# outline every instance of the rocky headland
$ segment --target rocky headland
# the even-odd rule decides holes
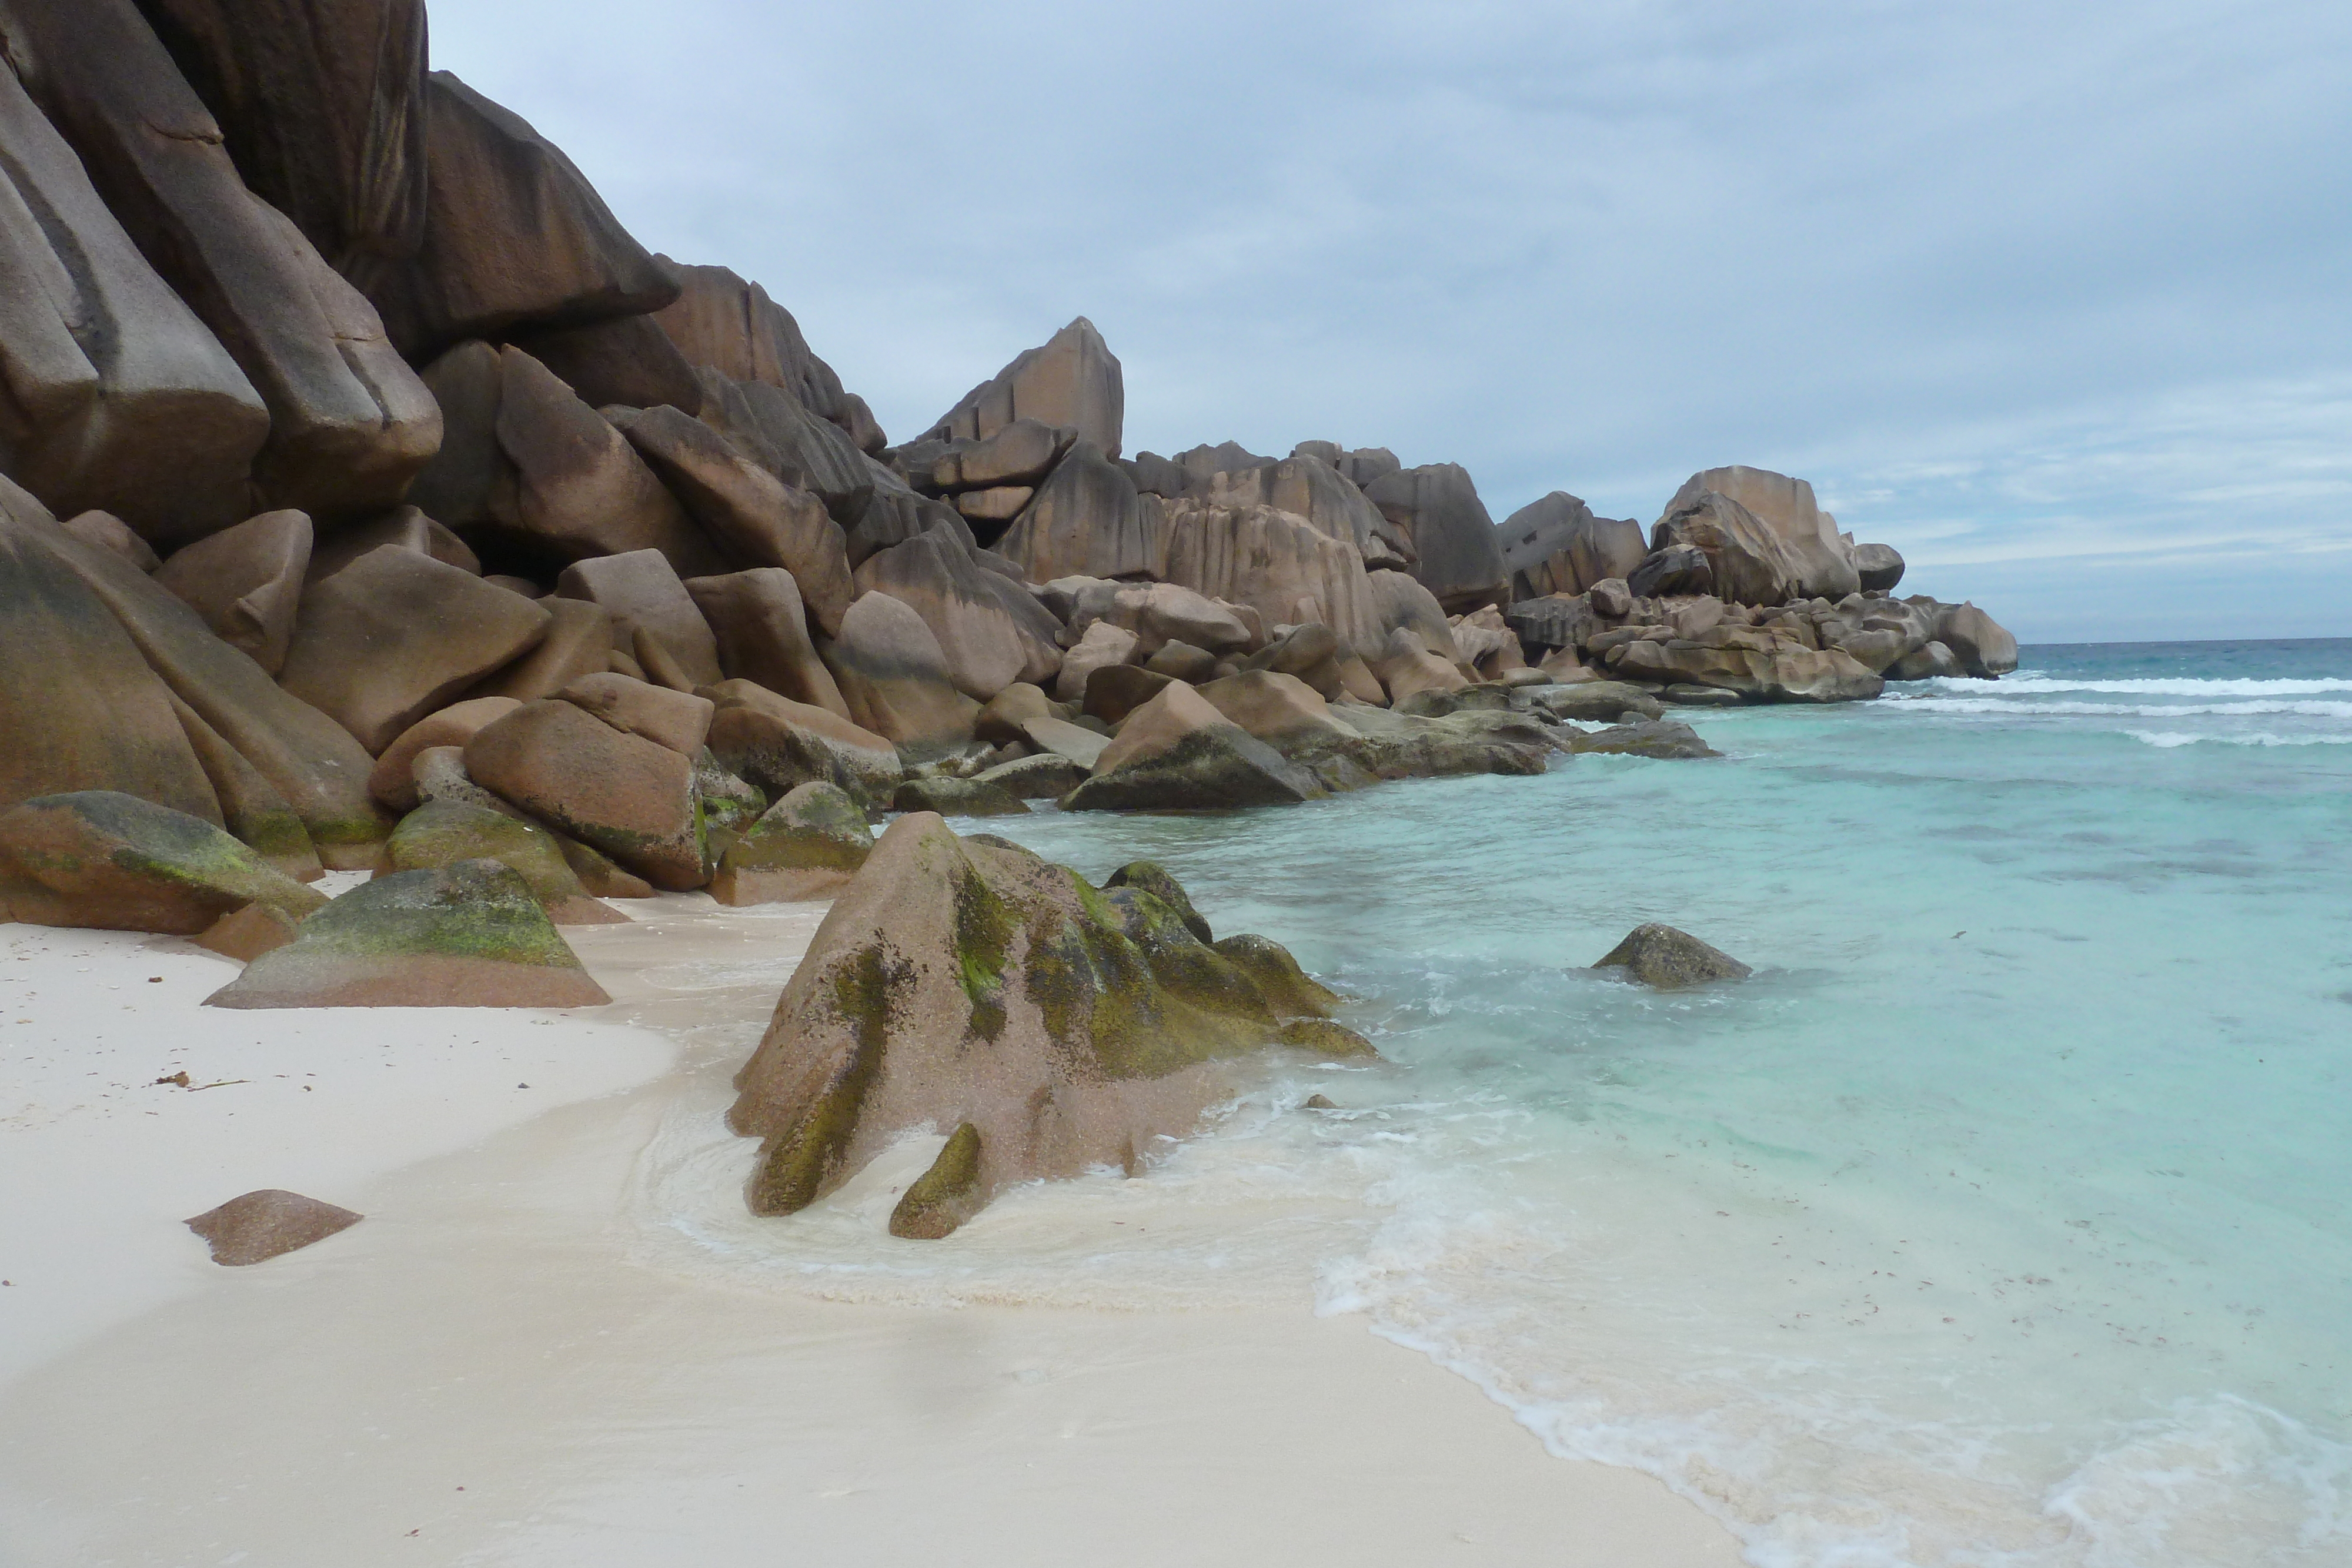
[[[733,1123],[763,1141],[751,1202],[779,1213],[820,1197],[889,1136],[924,1123],[954,1134],[893,1228],[944,1236],[1005,1182],[1139,1158],[1214,1095],[1218,1061],[1265,1047],[1361,1055],[1326,993],[1265,937],[1213,937],[1171,878],[1147,865],[1099,887],[941,816],[1285,806],[1409,777],[1538,773],[1584,751],[1701,759],[1715,752],[1668,708],[1872,699],[1890,682],[2011,671],[2015,640],[1976,606],[1900,596],[1901,556],[1843,532],[1804,480],[1737,465],[1694,473],[1645,529],[1557,491],[1495,523],[1465,468],[1312,439],[1277,458],[1223,443],[1127,455],[1121,364],[1083,317],[983,381],[929,427],[895,443],[766,289],[719,266],[678,264],[635,243],[560,149],[428,60],[421,0],[0,0],[0,900],[16,921],[184,934],[254,967],[214,998],[220,1006],[579,1005],[600,1000],[558,927],[618,917],[603,901],[708,889],[723,903],[840,897],[743,1079]],[[305,885],[334,868],[381,879],[331,902]]]

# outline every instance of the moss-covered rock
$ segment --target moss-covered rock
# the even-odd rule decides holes
[[[327,903],[324,895],[269,866],[256,852],[211,822],[116,790],[87,790],[30,799],[0,815],[0,901],[15,919],[30,924],[198,936],[247,904],[259,903],[295,923]]]
[[[929,1168],[907,1189],[887,1222],[890,1234],[907,1239],[937,1239],[949,1235],[984,1206],[988,1196],[982,1183],[982,1138],[976,1127],[967,1121],[957,1127]]]
[[[584,925],[624,923],[626,918],[589,896],[564,855],[556,835],[537,825],[478,806],[454,800],[432,800],[405,815],[388,841],[379,875],[443,868],[473,859],[494,859],[520,875],[556,924]]]
[[[1215,941],[1209,923],[1198,914],[1183,888],[1161,863],[1148,860],[1139,860],[1119,867],[1106,880],[1105,888],[1133,887],[1150,894],[1177,912],[1189,929],[1204,944]]]
[[[1031,810],[1018,794],[998,783],[979,779],[935,777],[910,777],[898,785],[889,805],[897,811],[928,811],[958,816],[986,816],[1026,813]]]
[[[1343,999],[1335,992],[1308,977],[1287,950],[1266,937],[1253,934],[1237,934],[1215,943],[1214,951],[1252,977],[1276,1013],[1285,1018],[1302,1016],[1327,1017]]]
[[[719,903],[734,905],[826,897],[847,883],[870,854],[875,840],[863,810],[846,791],[830,782],[809,782],[794,787],[726,851],[708,891]]]
[[[586,973],[523,878],[496,860],[474,859],[439,869],[397,873],[363,884],[329,904],[303,924],[294,942],[257,957],[239,978],[206,999],[208,1006],[247,1009],[356,1006],[457,1007],[461,1006],[574,1007],[600,1005],[611,999]]]
[[[715,863],[738,839],[759,820],[769,806],[768,797],[758,789],[728,770],[706,747],[696,756],[693,773],[695,794],[701,809],[708,857]]]
[[[730,1124],[765,1142],[746,1196],[755,1213],[789,1214],[826,1194],[901,1134],[920,1125],[971,1127],[971,1146],[939,1166],[912,1234],[942,1235],[1006,1184],[1116,1163],[1133,1170],[1156,1140],[1181,1134],[1234,1085],[1224,1063],[1277,1041],[1284,1018],[1319,1009],[1298,1007],[1299,984],[1270,996],[1260,976],[1275,969],[1256,946],[1236,960],[1202,942],[1172,904],[1137,885],[1098,891],[1073,872],[1023,850],[958,838],[935,813],[911,813],[895,821],[832,909],[782,996],[762,1043],[740,1072]]]

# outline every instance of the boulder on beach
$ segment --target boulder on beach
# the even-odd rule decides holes
[[[205,1006],[240,1009],[371,1006],[564,1008],[602,1005],[611,998],[587,974],[524,879],[496,860],[476,859],[433,870],[409,871],[378,878],[340,896],[303,922],[294,941],[257,956],[236,979],[207,998]]]
[[[415,774],[415,761],[423,751],[437,747],[462,747],[481,728],[523,706],[512,697],[485,696],[462,701],[434,712],[404,730],[380,754],[369,779],[370,794],[390,810],[405,814],[420,803]]]
[[[1055,696],[1065,703],[1083,701],[1097,672],[1125,666],[1138,657],[1139,639],[1134,632],[1107,621],[1097,621],[1089,624],[1064,657],[1054,688]]]
[[[1085,782],[1089,771],[1066,757],[1047,752],[999,763],[974,776],[974,781],[1000,789],[1023,800],[1058,800]]]
[[[847,721],[851,715],[832,673],[815,651],[799,587],[789,570],[772,567],[686,580],[684,585],[714,637],[719,666],[729,679],[747,680],[795,702],[821,707]]]
[[[864,810],[847,792],[828,782],[809,782],[793,787],[724,852],[708,891],[720,904],[738,905],[824,898],[847,883],[872,852],[874,838]]]
[[[346,1229],[364,1218],[362,1214],[283,1189],[263,1189],[246,1193],[185,1221],[185,1226],[209,1244],[212,1261],[226,1267],[249,1266],[299,1249]]]
[[[622,733],[567,701],[541,699],[486,726],[465,745],[465,768],[473,779],[529,814],[595,848],[665,891],[686,891],[701,885],[709,877],[689,757],[642,737]]]
[[[372,754],[380,753],[417,720],[530,649],[546,634],[551,614],[536,603],[448,564],[396,546],[383,546],[306,589],[279,681],[287,691],[336,719]]]
[[[1160,810],[1218,809],[1299,802],[1325,793],[1314,778],[1232,721],[1186,683],[1174,682],[1127,716],[1117,737],[1101,752],[1089,779],[1070,794],[1065,805],[1071,810]]]
[[[1638,926],[1592,968],[1622,967],[1632,979],[1658,989],[1683,988],[1716,981],[1744,979],[1753,973],[1750,967],[1693,936],[1666,925],[1652,923]]]
[[[754,1214],[793,1214],[835,1188],[909,1128],[965,1127],[915,1191],[961,1195],[946,1211],[915,1203],[903,1233],[940,1236],[1006,1185],[1114,1164],[1137,1170],[1160,1138],[1185,1134],[1232,1085],[1217,1063],[1273,1043],[1283,1019],[1247,972],[1199,940],[1168,904],[1133,886],[1097,893],[1074,873],[1025,852],[956,837],[937,815],[915,812],[894,822],[833,908],[785,989],[761,1044],[739,1075],[730,1126],[763,1141],[746,1195]]]
[[[270,865],[299,881],[312,882],[323,873],[323,863],[307,829],[284,795],[193,709],[174,695],[168,699],[218,803],[220,821],[230,835],[255,851]]]
[[[634,643],[639,636],[650,638],[692,685],[709,683],[723,679],[715,636],[667,555],[649,548],[577,561],[565,568],[558,579],[556,591],[560,597],[592,601],[604,607],[613,616],[616,644]]]
[[[937,640],[952,682],[961,693],[983,704],[1017,681],[1035,685],[1054,679],[1064,660],[1055,640],[1061,626],[1024,589],[978,563],[970,546],[944,530],[932,530],[871,554],[856,570],[858,589],[889,595],[915,610]]]
[[[563,688],[557,696],[589,713],[621,733],[638,736],[691,758],[704,750],[715,713],[713,700],[691,693],[677,691],[617,674],[606,673],[584,676]]]
[[[1122,725],[1129,715],[1176,682],[1172,676],[1131,664],[1112,664],[1093,671],[1087,679],[1082,707],[1083,716],[1113,727]]]
[[[31,925],[137,931],[199,936],[247,906],[258,904],[286,925],[300,921],[328,903],[324,895],[273,868],[253,850],[204,820],[116,790],[85,790],[31,799],[0,813],[0,903],[12,919]]]
[[[520,656],[468,688],[468,697],[501,696],[520,702],[550,696],[582,675],[604,672],[610,667],[614,647],[614,618],[603,606],[578,600],[551,597],[534,601],[551,614],[544,637]]]
[[[888,801],[905,769],[892,741],[823,707],[794,701],[745,680],[730,680],[703,690],[716,704],[708,746],[722,765],[773,798],[781,798],[800,784],[819,780],[837,785],[865,804],[880,805]]]
[[[300,821],[328,869],[364,869],[372,864],[392,821],[366,792],[373,758],[341,724],[281,688],[255,662],[215,635],[196,612],[120,554],[87,544],[55,527],[30,497],[0,481],[0,529],[34,538],[43,557],[67,566],[111,616],[158,679],[276,789]],[[125,737],[137,734],[139,702],[127,689],[114,688],[105,699],[110,703],[84,720],[100,734]],[[29,732],[54,735],[72,725],[53,714]],[[0,689],[23,690],[13,656],[10,678]],[[119,775],[103,780],[104,787],[126,788],[131,780]],[[209,820],[212,807],[190,808]],[[12,749],[0,747],[0,768]],[[151,797],[178,806],[172,795]]]
[[[1971,603],[1944,607],[1937,622],[1935,639],[1945,644],[1964,674],[1979,678],[1995,678],[2016,671],[2019,650],[2014,636]]]
[[[823,651],[856,724],[904,748],[919,752],[944,751],[971,739],[980,704],[959,689],[938,638],[917,610],[887,593],[865,592],[843,619],[841,635]]]
[[[625,922],[625,918],[589,895],[564,856],[557,836],[542,827],[487,808],[454,800],[434,800],[406,814],[387,841],[379,875],[442,868],[474,860],[494,860],[520,875],[557,925],[602,925]]]
[[[297,613],[312,552],[312,528],[308,515],[294,509],[264,513],[180,549],[157,566],[154,578],[192,607],[221,639],[249,654],[272,676],[282,671],[295,630]]]

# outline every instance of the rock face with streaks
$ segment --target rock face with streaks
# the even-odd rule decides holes
[[[325,261],[289,219],[249,191],[225,146],[221,129],[131,0],[77,0],[72,5],[11,0],[0,12],[10,55],[34,100],[78,153],[98,191],[149,262],[225,346],[268,411],[268,429],[252,473],[260,497],[318,516],[346,516],[394,504],[439,444],[442,420],[434,401],[386,337],[376,309]]]
[[[981,442],[1020,420],[1030,419],[1048,427],[1067,426],[1109,458],[1118,455],[1123,439],[1124,395],[1121,366],[1091,322],[1080,316],[1043,346],[1024,351],[990,381],[972,390],[933,427],[929,436],[944,441]]]
[[[898,819],[838,898],[784,991],[762,1043],[740,1075],[729,1124],[762,1145],[746,1197],[755,1214],[793,1214],[839,1186],[906,1130],[924,1124],[954,1129],[942,1156],[900,1201],[890,1228],[900,1236],[943,1237],[1008,1184],[1118,1163],[1136,1170],[1158,1136],[1185,1133],[1232,1082],[1218,1064],[1276,1042],[1285,1018],[1307,1011],[1290,989],[1270,995],[1255,967],[1203,944],[1174,908],[1136,885],[1098,891],[1072,872],[1023,851],[957,837],[936,814],[919,812]]]

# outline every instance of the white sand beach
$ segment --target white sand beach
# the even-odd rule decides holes
[[[0,1560],[16,1568],[144,1564],[622,1564],[1199,1563],[1730,1564],[1733,1540],[1696,1509],[1639,1473],[1554,1458],[1468,1382],[1308,1304],[1173,1311],[866,1305],[659,1265],[642,1242],[644,1154],[689,1087],[712,1100],[712,1062],[741,1059],[824,906],[729,911],[695,894],[625,905],[634,923],[568,932],[614,1005],[566,1013],[401,1009],[229,1013],[198,1006],[235,968],[178,939],[6,925],[0,937]],[[180,1221],[249,1188],[284,1186],[365,1212],[365,1222],[302,1251],[248,1269],[220,1269]],[[929,1155],[914,1149],[825,1201],[867,1207]]]

